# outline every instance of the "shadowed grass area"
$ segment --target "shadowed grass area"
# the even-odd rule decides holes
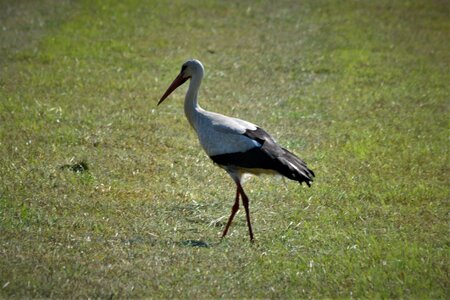
[[[448,228],[449,194],[448,118],[449,112],[448,1],[250,1],[83,1],[75,3],[48,0],[40,3],[5,1],[0,14],[0,180],[0,297],[66,298],[71,297],[238,298],[247,297],[286,298],[358,297],[381,298],[448,298],[449,233]],[[200,103],[204,108],[252,121],[274,135],[281,144],[303,157],[318,176],[312,188],[306,189],[294,183],[261,176],[246,183],[257,243],[249,245],[244,215],[239,212],[227,238],[220,242],[219,236],[233,203],[234,185],[227,175],[213,164],[202,151],[183,114],[183,87],[156,109],[156,103],[187,58],[197,58],[205,64],[206,74],[200,93]]]

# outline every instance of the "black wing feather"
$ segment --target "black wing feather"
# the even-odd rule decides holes
[[[301,183],[305,181],[309,187],[315,175],[313,171],[309,169],[304,161],[288,150],[279,146],[268,133],[259,127],[258,126],[256,130],[247,130],[243,135],[256,141],[262,146],[260,147],[256,147],[244,152],[238,152],[211,156],[211,159],[216,163],[223,166],[233,166],[248,169],[262,169],[273,170],[290,179]]]

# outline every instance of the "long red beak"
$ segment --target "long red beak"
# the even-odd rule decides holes
[[[182,77],[182,73],[180,73],[171,84],[159,101],[157,105],[161,104],[174,90],[180,86],[189,79],[189,77],[185,78]]]

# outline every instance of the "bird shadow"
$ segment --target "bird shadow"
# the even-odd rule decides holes
[[[177,244],[180,246],[198,248],[209,248],[213,246],[213,244],[202,240],[183,240],[185,241],[175,242],[175,244]]]
[[[221,241],[213,242],[208,242],[204,240],[193,240],[195,239],[179,240],[179,241],[168,239],[159,239],[155,237],[145,237],[140,236],[121,240],[126,244],[131,245],[143,244],[147,244],[153,246],[171,246],[197,248],[210,248],[218,245]]]

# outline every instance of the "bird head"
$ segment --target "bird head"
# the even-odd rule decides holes
[[[180,73],[178,75],[171,84],[159,101],[157,105],[161,104],[172,92],[188,80],[194,77],[203,77],[204,69],[202,63],[197,60],[193,59],[187,61],[182,65]]]

